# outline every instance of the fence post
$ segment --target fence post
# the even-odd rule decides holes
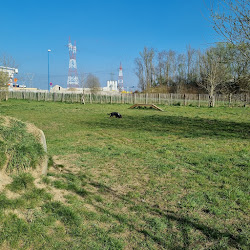
[[[198,107],[200,107],[200,94],[198,94]]]
[[[184,94],[183,98],[184,96],[184,106],[186,106],[186,94]]]
[[[148,93],[146,93],[146,101],[145,101],[147,105],[148,103]]]
[[[170,93],[170,105],[172,105],[172,93]]]
[[[244,107],[248,106],[247,105],[247,101],[248,101],[247,97],[248,97],[246,92],[245,96],[245,100]]]
[[[110,104],[112,104],[112,95],[110,95]]]

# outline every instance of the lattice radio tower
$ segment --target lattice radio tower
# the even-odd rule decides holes
[[[70,36],[69,38],[69,42],[67,46],[69,49],[69,69],[68,73],[67,88],[79,88],[79,80],[77,71],[76,56],[76,43],[75,41],[73,46],[70,39]]]
[[[124,89],[123,82],[123,77],[122,66],[120,62],[119,74],[118,77],[118,89],[121,93]]]

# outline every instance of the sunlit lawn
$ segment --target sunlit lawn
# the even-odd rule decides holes
[[[18,190],[14,182],[0,196],[0,248],[8,248],[108,249],[184,249],[220,249],[237,248],[248,249],[249,227],[249,175],[250,145],[249,140],[250,108],[207,108],[163,106],[164,112],[148,109],[135,110],[126,105],[74,104],[34,102],[10,100],[0,103],[0,114],[10,116],[33,123],[45,132],[49,154],[53,159],[54,165],[50,167],[48,176],[42,179],[39,187],[32,184],[33,180],[25,175],[20,177],[29,184],[24,190]],[[123,115],[122,119],[111,118],[106,114],[117,110]],[[20,195],[12,199],[7,196],[10,190]]]

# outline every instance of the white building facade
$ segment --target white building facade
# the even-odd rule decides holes
[[[117,81],[115,81],[109,80],[111,81],[107,81],[107,87],[103,87],[103,91],[116,91],[114,92],[118,91],[117,85]]]
[[[9,89],[13,89],[13,83],[14,75],[17,74],[18,74],[18,69],[16,68],[12,68],[8,67],[0,66],[0,71],[3,72],[8,73],[8,74],[10,78],[9,83],[8,82]]]

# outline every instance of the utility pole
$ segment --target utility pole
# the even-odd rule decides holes
[[[50,90],[50,81],[49,68],[50,70],[49,65],[49,52],[51,52],[50,48],[49,50],[48,48],[48,93]]]

